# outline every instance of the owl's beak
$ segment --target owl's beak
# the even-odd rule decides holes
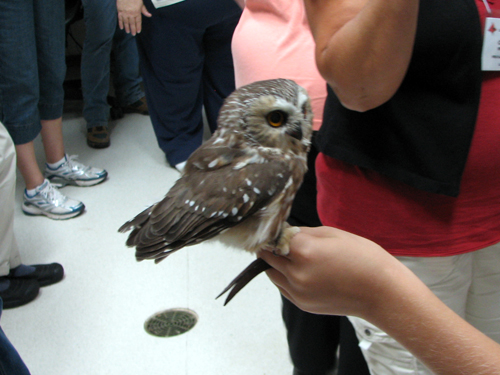
[[[285,133],[289,135],[294,138],[298,139],[299,141],[302,140],[303,134],[300,124],[293,124],[292,126],[288,127]]]

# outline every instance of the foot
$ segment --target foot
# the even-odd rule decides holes
[[[289,244],[291,240],[295,234],[300,233],[300,227],[290,226],[287,222],[285,228],[283,229],[280,237],[271,243],[268,244],[261,249],[272,252],[276,255],[280,255],[284,256],[288,255],[290,250],[289,248]]]
[[[36,280],[41,287],[51,285],[61,281],[64,275],[64,270],[61,264],[57,263],[50,263],[52,264],[21,265],[15,268],[10,270],[9,274],[5,277],[11,280]]]
[[[135,102],[129,105],[122,108],[124,113],[137,113],[145,115],[148,115],[149,113],[147,102],[145,97],[142,97],[142,98]]]
[[[30,196],[25,189],[22,207],[23,212],[28,215],[43,215],[56,220],[70,219],[79,215],[83,212],[85,207],[82,202],[68,198],[64,195],[46,179],[42,185],[36,187],[34,195]]]
[[[108,174],[106,170],[84,165],[77,160],[76,154],[71,156],[65,155],[66,161],[56,169],[52,169],[46,164],[45,175],[47,179],[49,179],[52,184],[57,187],[63,187],[67,185],[86,186],[92,186],[100,183],[104,181]]]
[[[3,302],[3,308],[6,309],[18,307],[26,304],[34,300],[39,293],[40,286],[37,281],[33,279],[29,280],[19,279],[10,279],[6,277],[0,277],[0,296]]]
[[[87,142],[88,146],[98,149],[110,147],[110,135],[108,127],[104,126],[95,126],[97,127],[87,128]]]

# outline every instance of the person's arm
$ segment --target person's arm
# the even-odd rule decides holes
[[[375,243],[355,235],[333,228],[322,227],[318,228],[303,228],[291,241],[290,254],[285,257],[273,255],[265,250],[259,255],[274,268],[267,270],[268,276],[278,287],[285,297],[302,309],[313,313],[358,316],[371,322],[396,339],[433,371],[440,375],[489,375],[500,374],[500,345],[490,339],[463,320],[439,300],[410,270]]]
[[[390,99],[399,87],[406,73],[413,50],[418,14],[419,0],[305,0],[306,9],[310,25],[316,44],[316,61],[319,70],[345,107],[358,111],[363,111],[375,108]]]
[[[126,32],[135,35],[141,32],[142,28],[142,15],[148,17],[152,17],[144,5],[142,0],[117,0],[118,21],[120,29],[125,29]]]

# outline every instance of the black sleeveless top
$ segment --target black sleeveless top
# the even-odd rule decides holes
[[[331,157],[362,167],[372,169],[389,177],[397,179],[419,189],[451,196],[457,196],[474,129],[481,89],[481,60],[482,38],[479,15],[474,0],[421,0],[414,51],[407,74],[396,94],[387,102],[377,108],[361,113],[344,108],[329,86],[322,125],[317,138],[320,151]]]

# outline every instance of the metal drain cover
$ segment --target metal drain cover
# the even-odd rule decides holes
[[[188,309],[179,308],[175,308],[160,312],[152,316],[145,322],[144,327],[147,332],[152,335],[162,337],[170,337],[182,334],[192,329],[198,321],[198,316],[195,312]]]

